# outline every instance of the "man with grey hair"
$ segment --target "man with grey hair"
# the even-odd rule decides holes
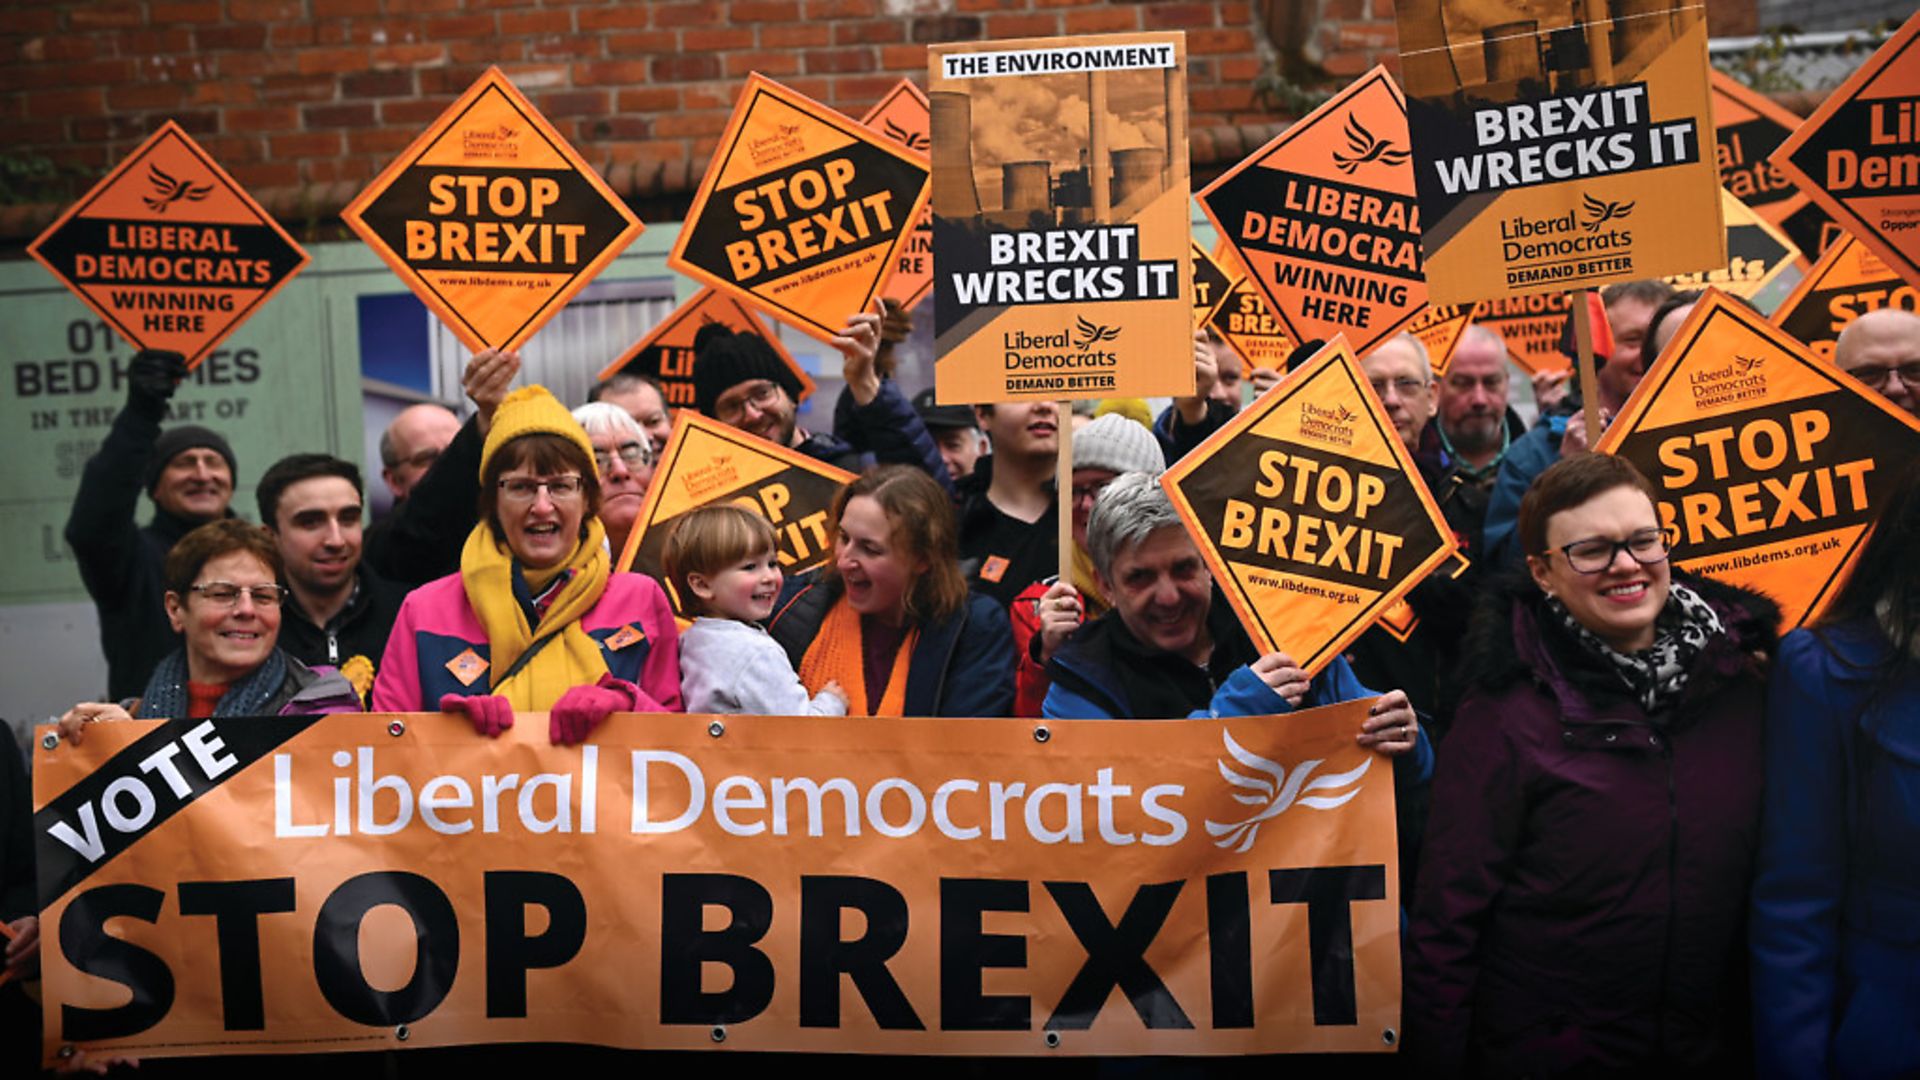
[[[640,514],[654,474],[655,461],[647,432],[624,407],[609,401],[595,401],[575,408],[571,414],[586,432],[592,446],[601,490],[601,504],[598,516],[604,526],[611,554],[617,561]]]
[[[1890,403],[1914,415],[1920,415],[1920,315],[1902,309],[1884,308],[1861,315],[1844,329],[1835,343],[1834,361],[1837,367],[1879,393]]]
[[[1088,543],[1097,578],[1114,604],[1109,613],[1081,627],[1056,651],[1048,667],[1053,681],[1043,706],[1044,716],[1056,718],[1194,718],[1269,715],[1377,695],[1359,682],[1343,658],[1336,657],[1319,676],[1311,678],[1282,650],[1259,655],[1223,598],[1216,598],[1211,573],[1157,480],[1144,473],[1128,473],[1111,482],[1096,502],[1088,528]],[[1418,751],[1409,761],[1422,778],[1431,767],[1431,751],[1403,691],[1380,694],[1359,734],[1359,743],[1391,757]]]

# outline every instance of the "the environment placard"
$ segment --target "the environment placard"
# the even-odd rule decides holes
[[[1453,356],[1468,326],[1472,324],[1480,307],[1477,303],[1456,305],[1428,305],[1415,314],[1406,329],[1423,343],[1427,350],[1430,366],[1436,378],[1444,377],[1450,367]]]
[[[1746,299],[1752,299],[1789,268],[1801,261],[1802,253],[1781,228],[1743,203],[1730,192],[1723,189],[1722,202],[1727,234],[1728,265],[1711,271],[1669,276],[1664,279],[1677,290],[1691,290],[1712,286]]]
[[[1828,248],[1808,274],[1772,314],[1771,321],[1804,344],[1817,356],[1831,361],[1839,335],[1860,315],[1885,308],[1920,313],[1920,289],[1902,280],[1879,256],[1850,234]]]
[[[696,280],[752,303],[822,342],[842,333],[850,316],[870,309],[926,204],[928,169],[924,155],[762,75],[748,77],[667,262]]]
[[[1167,471],[1160,481],[1259,651],[1283,650],[1308,672],[1317,672],[1456,549],[1455,538],[1344,338],[1337,338]]]
[[[819,568],[833,558],[834,523],[829,518],[834,497],[855,475],[685,409],[676,411],[673,429],[659,461],[640,512],[616,567],[645,573],[663,581],[677,616],[688,620],[694,616],[664,574],[664,554],[672,525],[680,516],[705,505],[730,502],[764,515],[775,530],[777,556],[783,573],[791,576]]]
[[[914,152],[925,155],[930,145],[930,111],[925,93],[909,79],[902,79],[860,119],[863,124]],[[909,311],[930,293],[933,282],[931,208],[921,212],[896,257],[894,270],[882,287],[881,296]]]
[[[1827,364],[1744,305],[1710,289],[1649,370],[1595,449],[1629,459],[1655,484],[1660,521],[1674,536],[1673,561],[1684,569],[1763,592],[1783,608],[1783,631],[1814,619],[1834,593],[1902,468],[1920,454],[1920,422]]]
[[[1420,218],[1408,148],[1406,101],[1384,67],[1375,67],[1218,178],[1197,196],[1200,205],[1294,340],[1326,340],[1343,333],[1361,355],[1401,330],[1426,301],[1428,289],[1420,261]]]
[[[102,1058],[351,1051],[534,1042],[707,1052],[663,1072],[759,1069],[767,1052],[1054,1057],[1392,1052],[1400,1026],[1400,915],[1393,762],[1356,743],[1371,698],[1286,715],[1156,723],[1115,720],[1025,720],[613,714],[580,747],[550,745],[546,715],[527,712],[495,739],[448,713],[96,723],[82,744],[36,742],[33,829],[41,886],[44,1062],[60,1066],[74,1048]],[[874,1070],[828,1059],[824,1072],[865,1074]]]
[[[1423,233],[1425,271],[1433,303],[1459,303],[1523,293],[1589,288],[1638,279],[1710,270],[1726,265],[1707,78],[1705,7],[1691,0],[1652,0],[1598,19],[1572,0],[1398,0],[1397,19]]]
[[[1775,150],[1771,158],[1805,193],[1912,284],[1920,285],[1920,105],[1920,11],[1916,11],[1858,70],[1828,96],[1819,109]]]
[[[660,383],[668,405],[675,409],[694,408],[696,397],[693,375],[696,358],[694,339],[705,326],[718,324],[733,332],[753,335],[762,339],[794,375],[802,390],[797,399],[802,402],[816,390],[814,381],[796,361],[774,333],[751,308],[738,299],[705,286],[672,312],[597,376],[603,380],[621,372],[650,376]]]
[[[514,349],[528,340],[644,230],[633,213],[498,68],[490,68],[340,213],[342,218],[461,340],[473,350]]]
[[[1114,397],[1187,396],[1193,393],[1190,236],[1185,35],[1166,32],[931,45],[928,51],[934,193],[936,393],[944,404]]]
[[[1806,258],[1816,258],[1840,234],[1836,225],[1769,157],[1800,124],[1802,120],[1765,95],[1717,69],[1710,74],[1716,141],[1716,164],[1723,187],[1759,215],[1778,227]]]
[[[169,119],[27,247],[29,252],[134,348],[182,353],[193,367],[308,262],[308,254],[184,131]]]

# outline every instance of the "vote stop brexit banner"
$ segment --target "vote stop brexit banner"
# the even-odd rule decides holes
[[[695,339],[705,326],[717,324],[735,333],[758,336],[788,368],[802,388],[797,400],[804,401],[817,387],[805,370],[796,362],[775,333],[743,301],[708,287],[700,289],[597,375],[601,381],[622,372],[652,377],[660,383],[670,407],[692,409],[697,401],[693,375],[696,358]]]
[[[928,172],[925,156],[757,73],[748,78],[669,257],[668,265],[704,283],[759,307],[823,342],[842,332],[850,315],[869,310],[926,204]]]
[[[1433,303],[1456,303],[1530,292],[1569,290],[1726,266],[1716,170],[1713,155],[1704,6],[1683,4],[1592,19],[1572,4],[1534,4],[1511,0],[1397,0],[1397,21],[1423,232],[1425,274]]]
[[[644,230],[633,213],[498,68],[490,68],[340,213],[343,220],[470,349],[518,349]]]
[[[1224,242],[1230,244],[1290,336],[1298,341],[1325,340],[1342,333],[1361,354],[1400,331],[1426,302],[1427,288],[1420,262],[1420,220],[1409,156],[1405,100],[1384,67],[1375,67],[1203,189],[1196,198]]]
[[[1306,671],[1317,672],[1458,548],[1452,533],[1344,338],[1337,338],[1167,471],[1160,481],[1240,619],[1261,651],[1284,650]]]
[[[1759,215],[1779,228],[1806,257],[1814,257],[1823,251],[1842,233],[1829,216],[1808,198],[1769,156],[1801,125],[1801,119],[1761,93],[1716,69],[1709,74],[1716,143],[1715,159],[1722,187]]]
[[[1660,522],[1674,536],[1673,561],[1683,569],[1764,592],[1782,606],[1784,630],[1813,620],[1830,599],[1905,464],[1920,454],[1920,422],[1815,356],[1746,306],[1710,289],[1647,373],[1595,449],[1630,459],[1655,485]]]
[[[926,95],[910,79],[901,79],[887,94],[860,118],[862,124],[916,153],[925,154],[930,146],[930,112]],[[905,310],[910,310],[930,293],[933,279],[931,209],[923,209],[899,250],[892,273],[887,278],[881,292],[882,298],[893,301]]]
[[[945,404],[1193,394],[1185,34],[1165,32],[944,44],[928,47],[934,198],[936,394]]]
[[[544,714],[523,714],[499,739],[480,738],[462,718],[431,714],[101,723],[78,748],[42,738],[34,768],[48,1062],[66,1048],[142,1056],[388,1049],[537,1040],[658,1049],[1058,1056],[1391,1051],[1399,1031],[1398,894],[1392,764],[1354,743],[1370,700],[1281,716],[1167,722],[613,715],[583,747],[551,747]]]
[[[817,569],[832,559],[834,525],[829,516],[834,498],[855,475],[702,416],[690,409],[676,411],[674,426],[617,568],[642,572],[663,580],[676,615],[687,621],[695,616],[664,575],[664,554],[674,521],[701,506],[730,502],[766,516],[776,535],[776,554],[783,572],[790,576]]]
[[[1802,261],[1802,253],[1783,230],[1723,189],[1722,194],[1723,218],[1726,225],[1728,257],[1727,266],[1706,272],[1668,276],[1664,279],[1677,290],[1691,290],[1712,286],[1749,300],[1757,295],[1790,267]]]
[[[1910,283],[1920,287],[1920,11],[1916,11],[1901,28],[1856,70],[1770,157],[1809,197]]]
[[[192,368],[305,265],[310,257],[183,129],[169,119],[29,246],[28,252],[136,349],[170,350],[184,355]]]
[[[1771,321],[1808,347],[1817,357],[1832,360],[1838,337],[1858,316],[1884,308],[1920,313],[1920,289],[1905,282],[1874,253],[1849,233],[1829,248],[1772,315]]]

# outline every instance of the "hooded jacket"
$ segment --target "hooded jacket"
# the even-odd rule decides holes
[[[1738,1065],[1744,1047],[1741,927],[1759,827],[1765,659],[1774,648],[1779,611],[1762,596],[1675,573],[1713,607],[1724,628],[1696,656],[1679,701],[1649,716],[1611,666],[1575,642],[1529,579],[1517,572],[1496,579],[1475,618],[1465,652],[1467,690],[1441,754],[1405,949],[1405,1048],[1427,1073],[1545,1076]]]

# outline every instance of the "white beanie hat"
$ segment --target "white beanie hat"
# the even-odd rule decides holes
[[[1153,433],[1136,421],[1115,413],[1099,416],[1072,433],[1073,468],[1077,469],[1096,468],[1119,473],[1144,472],[1157,477],[1165,471],[1166,465],[1160,443]]]

